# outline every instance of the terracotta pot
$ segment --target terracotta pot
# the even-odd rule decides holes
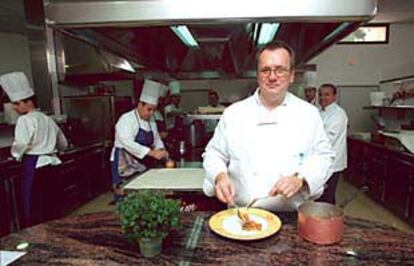
[[[337,243],[341,241],[344,233],[344,214],[343,209],[332,204],[319,202],[307,202],[298,207],[298,227],[299,235],[306,240],[313,243],[325,245]]]

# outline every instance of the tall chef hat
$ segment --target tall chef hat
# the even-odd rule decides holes
[[[13,72],[0,76],[0,84],[10,99],[11,102],[16,102],[33,96],[34,92],[26,76],[23,72]]]
[[[179,81],[174,80],[169,83],[169,87],[171,94],[172,95],[176,95],[180,94],[181,87]]]
[[[308,71],[303,74],[303,84],[305,88],[310,87],[318,88],[317,87],[317,73],[314,71]]]
[[[151,80],[145,80],[144,83],[140,98],[140,101],[150,104],[157,105],[161,87],[162,84],[159,83]]]

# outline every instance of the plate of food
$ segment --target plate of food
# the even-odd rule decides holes
[[[263,209],[251,208],[239,208],[239,215],[236,208],[232,208],[217,213],[212,216],[209,221],[209,228],[216,233],[224,237],[237,240],[254,240],[266,238],[274,234],[280,230],[282,223],[279,217],[272,213]]]

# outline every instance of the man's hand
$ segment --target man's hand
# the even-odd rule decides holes
[[[221,202],[226,203],[234,204],[234,200],[235,190],[233,183],[227,174],[228,173],[222,172],[215,178],[215,192],[216,196]]]
[[[271,190],[269,194],[272,196],[276,196],[277,194],[281,194],[288,198],[292,197],[294,195],[306,184],[304,180],[300,178],[295,174],[296,175],[282,177],[282,178],[278,180]]]
[[[158,160],[159,160],[163,158],[167,158],[169,154],[168,153],[166,150],[162,149],[151,149],[148,154],[150,156]]]

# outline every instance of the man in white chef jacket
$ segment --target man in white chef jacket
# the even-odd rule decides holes
[[[203,166],[206,172],[203,188],[205,194],[209,196],[215,196],[221,201],[228,204],[242,206],[247,204],[256,197],[274,196],[257,202],[253,206],[272,210],[294,210],[302,198],[317,198],[322,194],[324,185],[332,172],[331,167],[334,157],[334,153],[325,132],[317,108],[288,92],[288,87],[294,80],[294,53],[290,47],[281,42],[273,42],[259,50],[257,56],[257,78],[259,86],[253,95],[228,107],[224,112],[215,131],[213,138],[208,144],[203,155]]]
[[[157,108],[155,112],[154,113],[154,118],[156,122],[160,136],[162,140],[165,140],[168,135],[165,119],[165,109],[168,91],[168,86],[161,84],[160,94],[159,96]]]
[[[317,95],[316,74],[316,72],[305,72],[303,77],[304,91],[305,100],[310,103],[316,106],[317,106],[318,102]]]
[[[334,174],[329,179],[322,197],[317,200],[321,201],[335,204],[335,195],[338,179],[342,171],[346,169],[347,165],[347,134],[348,118],[345,110],[336,103],[337,95],[337,89],[335,85],[326,83],[321,85],[319,88],[319,95],[320,115],[321,115],[325,130],[335,152],[336,156],[332,169]]]
[[[179,81],[174,80],[169,83],[170,97],[170,99],[171,103],[166,106],[165,105],[165,110],[166,126],[169,131],[173,129],[177,124],[177,117],[180,117],[183,113],[180,107],[181,97],[180,93],[181,89],[181,86]]]
[[[35,95],[24,73],[20,72],[13,72],[0,76],[0,85],[5,91],[13,105],[13,109],[20,115],[17,120],[15,131],[14,140],[11,147],[11,153],[13,157],[22,162],[23,171],[21,183],[23,218],[22,225],[28,226],[34,223],[34,215],[32,207],[33,191],[34,184],[38,181],[38,169],[51,165],[57,165],[61,163],[60,159],[56,155],[58,149],[63,149],[67,147],[68,143],[64,135],[61,130],[52,119],[36,109]]]
[[[120,187],[123,177],[127,177],[133,174],[143,172],[149,168],[153,167],[160,163],[160,160],[168,157],[168,153],[165,149],[164,144],[161,140],[153,114],[156,110],[161,84],[151,80],[145,80],[139,102],[134,109],[122,115],[117,122],[115,129],[115,141],[111,156],[112,168],[112,184],[116,198],[124,193]]]

